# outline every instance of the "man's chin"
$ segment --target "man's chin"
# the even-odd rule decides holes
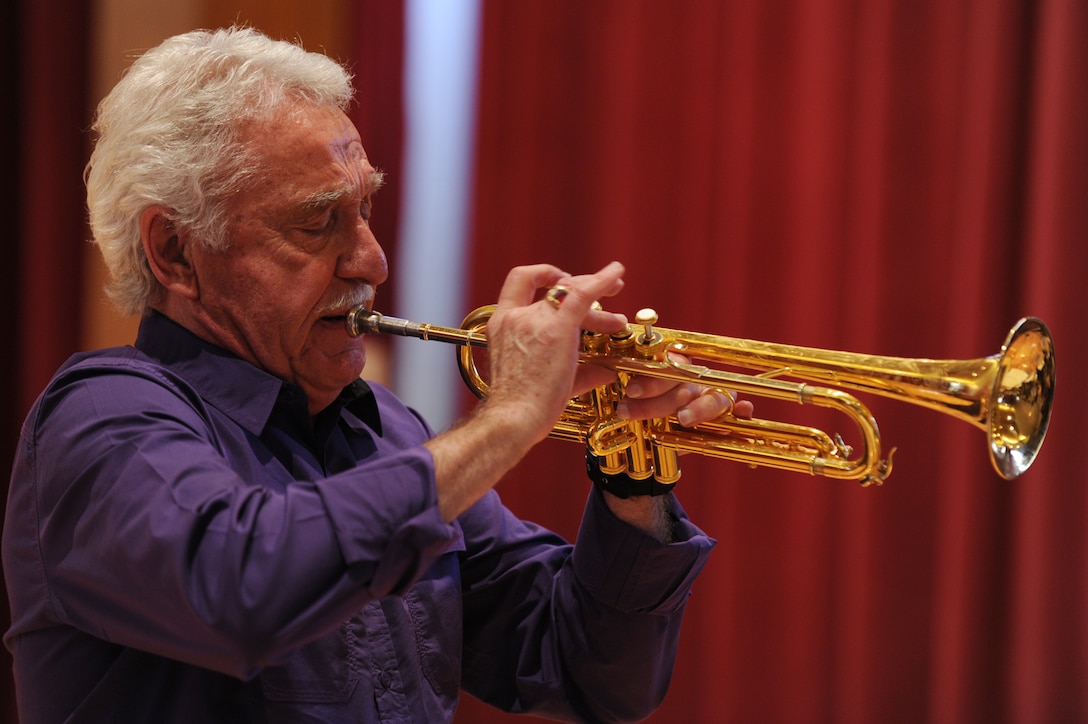
[[[344,350],[334,355],[323,355],[318,366],[312,366],[306,370],[300,370],[300,376],[316,386],[328,389],[341,389],[360,377],[365,366],[367,357],[365,349],[361,348]]]
[[[361,348],[346,352],[333,360],[334,366],[334,373],[335,379],[342,381],[341,387],[346,386],[361,376],[366,363],[367,356],[365,349]]]
[[[294,380],[302,388],[310,402],[311,408],[322,409],[336,399],[342,390],[360,378],[365,364],[365,354],[360,352],[357,356],[350,360],[341,359],[329,362],[319,370],[307,370],[308,374],[300,374]]]

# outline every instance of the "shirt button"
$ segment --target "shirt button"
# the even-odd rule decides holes
[[[378,688],[384,691],[389,689],[391,685],[391,678],[388,673],[383,671],[379,673],[377,682]]]

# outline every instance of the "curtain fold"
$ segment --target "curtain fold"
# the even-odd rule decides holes
[[[5,120],[4,157],[10,161],[3,174],[12,182],[6,193],[9,203],[10,242],[3,276],[7,306],[5,329],[9,342],[3,368],[3,441],[0,452],[4,470],[10,470],[20,425],[32,402],[59,365],[75,350],[78,337],[83,245],[87,238],[82,172],[87,157],[85,143],[92,112],[88,87],[90,8],[84,3],[56,2],[7,2],[3,17],[10,22],[7,37],[5,96],[13,100]],[[8,675],[0,686],[0,719],[15,721],[14,684]],[[0,606],[0,620],[9,621],[6,593]],[[4,669],[10,672],[10,657],[5,649],[0,654]],[[6,481],[0,499],[6,501]]]
[[[23,416],[58,366],[72,353],[78,339],[79,316],[73,312],[81,300],[82,248],[89,236],[85,221],[85,197],[81,175],[87,158],[87,135],[94,109],[89,96],[90,9],[82,5],[62,3],[22,3],[22,81],[17,109],[21,120],[20,156],[18,169],[22,206],[19,210],[20,267],[18,276],[20,329],[16,348],[19,361],[19,408]]]
[[[1054,331],[1061,376],[1050,434],[1037,466],[1016,482],[1002,481],[989,467],[986,434],[951,418],[890,400],[868,398],[887,448],[897,447],[894,472],[883,488],[861,489],[851,484],[685,456],[679,498],[719,545],[691,600],[672,691],[653,721],[732,722],[1057,722],[1088,719],[1088,655],[1084,471],[1076,450],[1085,438],[1077,360],[1083,358],[1088,187],[1088,16],[1075,0],[999,4],[938,0],[655,3],[644,0],[485,2],[470,304],[491,303],[510,266],[547,260],[578,273],[617,258],[628,264],[627,288],[609,306],[628,313],[653,305],[663,326],[882,355],[967,359],[995,354],[1016,318],[1038,314]],[[581,509],[580,450],[548,440],[498,488],[516,511],[573,536]],[[469,700],[462,706],[462,721],[506,721]],[[792,416],[795,412],[757,399],[757,415]]]
[[[5,218],[16,218],[21,207],[19,171],[21,121],[16,114],[3,114],[0,118],[0,174],[8,193],[0,194],[0,213]],[[0,461],[9,466],[12,461],[20,424],[16,414],[21,396],[19,389],[18,364],[14,354],[5,354],[0,356],[0,408],[4,416],[0,420]],[[0,96],[7,98],[20,98],[22,60],[19,46],[10,35],[0,47],[2,66],[9,71],[0,75]],[[16,243],[8,248],[8,262],[0,273],[0,302],[7,310],[18,309],[20,305],[16,272],[21,262],[22,253],[21,244]],[[10,675],[0,679],[0,721],[15,721],[14,683]],[[0,23],[5,27],[19,27],[20,9],[16,3],[5,3],[0,8]],[[15,339],[19,328],[16,315],[6,314],[0,319],[0,334],[5,339]],[[0,621],[10,621],[10,612],[6,593],[0,599]],[[5,648],[0,654],[0,668],[8,672],[11,668],[11,658]],[[0,486],[4,493],[0,498],[0,514],[6,509],[6,483]]]
[[[404,139],[404,105],[403,88],[405,15],[404,0],[363,0],[349,3],[351,17],[346,19],[352,29],[350,36],[352,40],[348,65],[353,72],[356,89],[356,101],[349,113],[359,130],[371,164],[389,173],[375,201],[376,211],[372,221],[374,232],[391,262],[395,264],[402,181],[401,167]],[[396,314],[390,303],[396,299],[394,274],[381,288],[382,308],[388,313]]]
[[[1088,229],[1088,89],[1088,5],[1072,0],[1041,4],[1036,20],[1038,30],[1030,99],[1030,151],[1025,164],[1025,236],[1030,241],[1021,257],[1024,293],[1032,307],[1053,324],[1062,361],[1061,389],[1046,453],[1040,461],[1032,484],[1016,491],[1017,501],[1010,522],[1011,539],[1017,543],[1011,554],[1013,583],[1009,597],[1011,627],[1006,657],[1010,707],[1017,720],[1075,721],[1088,719],[1084,682],[1088,679],[1088,552],[1084,521],[1088,507],[1082,451],[1088,419],[1081,403],[1087,389],[1079,370],[1088,350],[1084,280],[1088,271],[1088,254],[1084,242]]]

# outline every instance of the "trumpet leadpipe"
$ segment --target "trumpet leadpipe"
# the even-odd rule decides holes
[[[487,344],[486,336],[478,330],[468,330],[415,322],[400,318],[386,316],[363,306],[351,309],[346,318],[346,323],[349,335],[355,337],[364,334],[383,334],[416,338],[428,341],[440,341],[469,347],[486,348]]]

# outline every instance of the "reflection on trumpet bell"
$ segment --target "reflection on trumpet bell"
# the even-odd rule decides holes
[[[877,424],[866,406],[843,388],[871,393],[929,408],[971,423],[987,433],[991,462],[1002,478],[1014,479],[1030,467],[1041,447],[1049,423],[1055,380],[1054,341],[1042,320],[1023,318],[1012,328],[999,354],[972,360],[936,360],[878,356],[818,349],[659,328],[655,312],[644,308],[623,335],[584,334],[580,363],[603,366],[615,372],[617,382],[570,401],[550,436],[586,444],[600,459],[602,472],[673,483],[681,476],[677,458],[680,453],[694,453],[760,466],[805,472],[832,478],[858,480],[864,485],[880,484],[891,471],[891,453],[884,459]],[[742,419],[728,413],[714,421],[684,428],[675,417],[636,421],[618,419],[615,411],[629,380],[636,374],[837,410],[853,422],[862,443],[855,448],[845,444],[841,435],[794,423],[760,419]],[[458,364],[464,381],[478,397],[486,397],[489,387],[477,367],[473,349],[486,347],[486,325],[495,307],[486,305],[470,313],[459,329],[388,318],[359,306],[346,318],[349,335],[386,333],[459,344]],[[679,352],[690,362],[677,362],[669,353]],[[717,364],[714,369],[695,361]]]

